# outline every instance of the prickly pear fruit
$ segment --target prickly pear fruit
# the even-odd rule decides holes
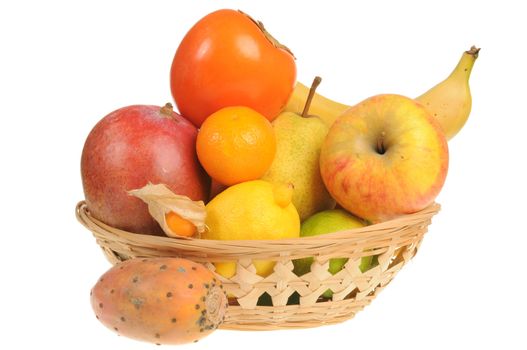
[[[223,321],[227,305],[227,298],[222,285],[214,276],[212,272],[202,265],[185,259],[173,258],[136,258],[117,264],[105,273],[94,286],[91,292],[91,304],[98,320],[107,327],[124,336],[139,340],[160,344],[180,344],[194,342],[215,330]]]

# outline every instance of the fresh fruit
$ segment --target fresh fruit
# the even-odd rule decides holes
[[[350,108],[350,106],[332,100],[317,93],[315,93],[310,106],[310,113],[319,117],[327,126],[329,128],[340,115]],[[302,114],[306,101],[310,91],[310,88],[300,82],[297,82],[293,91],[286,105],[283,110],[283,112],[291,112],[297,114]]]
[[[166,235],[170,237],[185,237],[198,236],[206,229],[205,222],[205,206],[203,201],[194,201],[185,196],[178,195],[173,192],[163,184],[152,184],[150,183],[141,188],[129,191],[129,194],[138,198],[147,204],[149,213],[155,221],[156,220]]]
[[[82,154],[81,171],[83,185],[87,206],[93,216],[111,226],[137,233],[162,233],[161,229],[148,212],[147,205],[139,199],[129,195],[127,191],[145,186],[148,182],[165,184],[175,193],[187,196],[194,200],[205,200],[208,196],[210,180],[198,162],[195,149],[197,130],[193,125],[172,110],[172,106],[168,103],[165,107],[138,105],[121,108],[105,116],[92,130],[86,140]]]
[[[336,121],[331,128],[322,147],[320,161],[322,178],[329,192],[344,209],[362,218],[374,223],[387,220],[403,214],[416,212],[431,204],[443,186],[447,174],[448,164],[448,147],[446,139],[438,123],[421,104],[409,98],[398,95],[385,94],[368,98],[349,110]]]
[[[303,112],[301,115],[291,112],[285,112],[272,122],[277,142],[277,151],[272,165],[262,179],[274,183],[292,183],[294,187],[292,202],[297,210],[302,221],[317,212],[334,207],[335,202],[326,189],[321,177],[319,163],[320,149],[329,129],[322,120],[316,116],[308,115],[309,106],[317,85],[321,82],[318,76],[314,81]]]
[[[169,228],[179,236],[189,237],[193,236],[197,233],[197,229],[195,225],[190,221],[183,218],[175,212],[171,211],[166,214],[165,219]]]
[[[218,194],[225,190],[228,186],[222,184],[213,179],[212,178],[210,192],[209,201],[215,197]]]
[[[303,222],[301,226],[300,237],[309,237],[313,236],[358,228],[366,226],[366,223],[362,220],[341,209],[335,209],[322,211],[310,217]],[[294,272],[297,276],[301,276],[306,273],[310,272],[311,266],[314,260],[312,256],[307,258],[293,260],[294,268]],[[329,266],[328,271],[333,275],[339,272],[347,262],[349,258],[334,258],[329,260]],[[363,272],[369,269],[372,265],[373,256],[362,257],[359,269]],[[323,295],[324,297],[331,298],[333,294],[332,290],[328,289]]]
[[[241,182],[258,179],[268,170],[275,156],[276,148],[276,140],[274,131],[270,122],[259,113],[247,107],[238,106],[224,108],[212,114],[202,125],[198,133],[196,147],[199,160],[209,175],[218,182],[225,185],[233,185]]]
[[[422,95],[415,99],[424,104],[439,122],[448,140],[452,139],[460,130],[466,122],[470,114],[472,101],[469,84],[469,80],[472,69],[479,53],[480,49],[472,46],[470,50],[464,52],[453,72],[443,81],[432,88]],[[318,116],[330,127],[338,117],[351,107],[347,105],[332,100],[319,94],[315,94],[310,110],[313,114]],[[309,88],[298,81],[283,111],[300,114],[302,110],[307,96],[309,92]]]
[[[462,128],[470,115],[472,100],[469,84],[469,80],[473,66],[478,56],[480,49],[472,46],[470,50],[464,52],[456,67],[446,79],[430,89],[422,95],[415,99],[422,103],[432,114],[441,126],[448,140],[452,139]]]
[[[257,22],[242,12],[228,9],[223,9],[209,14],[196,23],[188,32],[180,43],[173,60],[170,75],[171,91],[179,111],[198,128],[207,117],[219,109],[229,106],[241,105],[251,107],[271,120],[277,117],[292,92],[296,79],[296,66],[294,57],[288,49],[276,41],[264,28],[261,22]]]
[[[208,335],[223,322],[227,306],[227,297],[220,282],[214,277],[213,273],[202,265],[185,259],[173,258],[135,258],[118,264],[107,271],[94,286],[91,292],[91,304],[98,320],[105,326],[121,335],[138,340],[159,344],[180,344],[194,342]]]
[[[206,225],[210,229],[201,236],[206,239],[227,240],[261,240],[295,238],[299,238],[300,224],[298,213],[291,201],[293,190],[292,185],[280,184],[274,184],[261,180],[254,180],[231,186],[219,194],[206,205]],[[255,260],[256,273],[264,277],[272,273],[275,262]],[[234,262],[219,262],[216,266],[218,273],[228,278],[232,277],[236,271]]]

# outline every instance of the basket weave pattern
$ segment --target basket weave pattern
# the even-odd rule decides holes
[[[400,217],[393,220],[348,231],[343,231],[320,236],[293,239],[246,241],[225,241],[194,239],[182,239],[136,234],[113,228],[92,217],[87,209],[85,202],[80,202],[75,211],[80,222],[91,231],[108,259],[113,264],[131,258],[169,256],[186,258],[203,264],[214,271],[214,262],[234,261],[237,267],[235,276],[227,279],[216,273],[231,298],[226,319],[221,328],[261,330],[311,327],[342,322],[352,317],[370,303],[383,288],[393,279],[396,274],[416,253],[432,217],[439,211],[440,206],[434,203],[420,212]],[[310,272],[301,276],[293,274],[293,259],[315,257]],[[266,277],[257,276],[252,259],[276,261],[273,273]],[[330,258],[349,258],[343,269],[334,275],[328,272]],[[359,268],[362,256],[377,256],[378,264],[363,273]],[[271,297],[273,306],[257,306],[258,299],[265,292]],[[299,293],[299,304],[286,305],[294,293]],[[332,299],[323,298],[322,294],[329,288],[333,291]]]

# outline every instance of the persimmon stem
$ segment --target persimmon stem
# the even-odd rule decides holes
[[[307,99],[302,113],[302,117],[307,117],[308,115],[309,109],[316,90],[318,86],[321,82],[321,77],[317,76],[316,76],[313,81],[309,91]]]
[[[291,50],[286,46],[282,44],[275,38],[266,30],[264,25],[261,21],[257,20],[256,20],[249,15],[240,10],[237,11],[246,16],[259,28],[266,38],[274,47],[285,50],[287,52],[295,59],[297,59],[296,58]]]

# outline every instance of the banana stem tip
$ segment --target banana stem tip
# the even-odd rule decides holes
[[[477,47],[473,45],[470,49],[471,50],[466,51],[467,54],[474,56],[474,58],[477,58],[480,50],[481,50],[481,48],[477,48]]]

